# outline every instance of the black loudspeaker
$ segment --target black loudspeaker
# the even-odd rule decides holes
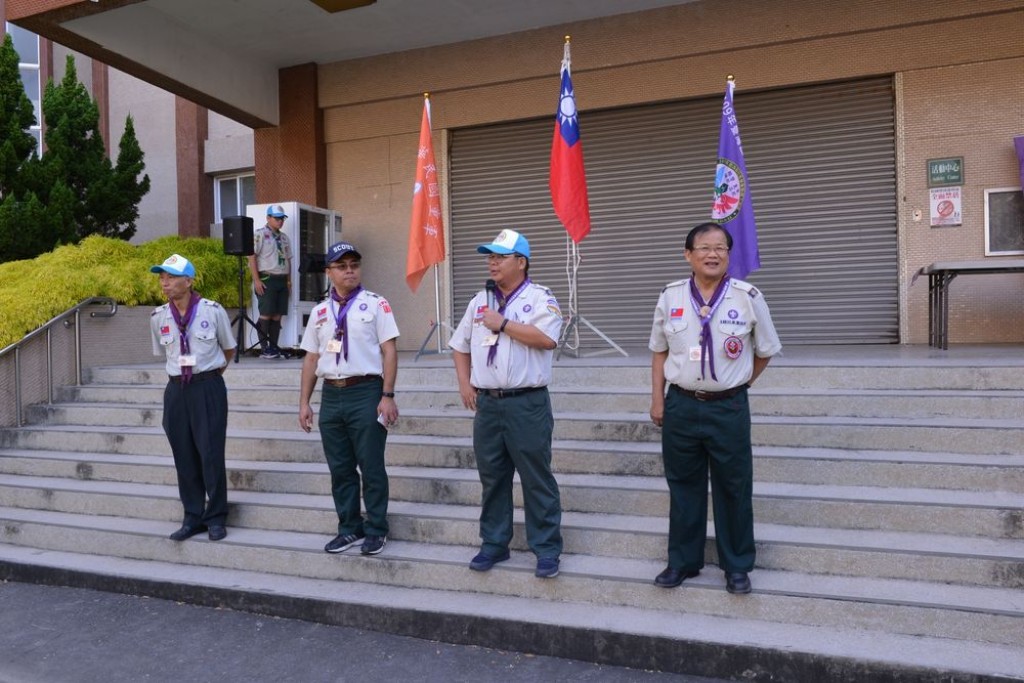
[[[224,253],[230,255],[248,256],[254,254],[254,224],[252,218],[245,216],[229,216],[222,219]]]

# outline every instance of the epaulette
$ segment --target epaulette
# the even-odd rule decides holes
[[[378,294],[364,289],[363,291],[367,296],[372,297],[378,299],[383,298]]]
[[[545,295],[549,296],[553,296],[552,291],[546,286],[531,282],[531,286],[532,285],[540,289]]]
[[[151,317],[157,315],[166,310],[169,304],[166,303],[159,306],[155,307],[151,314]]]
[[[217,308],[221,307],[221,306],[217,301],[206,299],[202,300],[205,305],[210,306]]]
[[[663,288],[662,292],[664,292],[671,288],[675,287],[682,286],[687,282],[687,279],[680,280],[669,283]]]
[[[741,291],[746,291],[751,298],[755,298],[760,295],[759,291],[750,283],[742,280],[732,279],[731,282],[731,286]]]

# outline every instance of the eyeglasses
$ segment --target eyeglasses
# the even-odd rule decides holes
[[[517,254],[504,254],[490,253],[486,256],[488,261],[502,261],[508,258],[519,255]]]
[[[339,271],[346,270],[356,270],[360,268],[361,264],[360,262],[342,262],[340,263],[334,263],[327,266],[328,269],[339,270]]]
[[[730,249],[726,246],[712,246],[702,245],[693,248],[692,251],[702,256],[705,256],[713,252],[717,255],[721,256],[729,253]]]

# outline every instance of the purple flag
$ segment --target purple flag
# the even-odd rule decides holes
[[[1019,136],[1014,138],[1014,143],[1020,167],[1020,173],[1022,189],[1024,189],[1024,136]]]
[[[749,184],[741,144],[738,124],[733,104],[734,82],[729,78],[727,85],[723,106],[712,212],[711,219],[725,228],[733,238],[733,248],[730,255],[729,276],[744,280],[749,273],[759,268],[760,264],[755,219]]]

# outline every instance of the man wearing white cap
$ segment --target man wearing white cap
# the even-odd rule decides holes
[[[171,540],[181,541],[207,530],[210,541],[218,541],[226,536],[226,519],[228,510],[225,450],[228,405],[226,388],[222,375],[234,354],[236,343],[226,311],[217,302],[203,298],[191,288],[196,274],[193,264],[176,253],[159,265],[151,266],[150,272],[159,274],[161,290],[169,302],[156,308],[151,315],[150,325],[154,355],[166,357],[166,368],[169,379],[164,391],[163,427],[171,447],[177,473],[179,494],[184,510],[182,527],[170,535]]]
[[[394,390],[398,366],[396,341],[399,333],[390,304],[386,299],[361,287],[361,254],[348,242],[332,244],[325,256],[326,271],[331,287],[329,297],[311,310],[300,347],[307,352],[303,360],[300,384],[299,425],[308,433],[313,427],[313,415],[310,400],[318,378],[324,378],[318,425],[331,479],[331,489],[338,517],[337,536],[326,544],[324,550],[329,553],[340,553],[360,543],[360,554],[369,556],[379,554],[387,543],[389,486],[384,459],[387,431],[398,417]],[[365,517],[361,514],[360,489],[365,507]]]
[[[551,380],[553,353],[561,332],[562,315],[552,291],[531,281],[528,276],[530,252],[528,240],[517,232],[506,228],[489,244],[479,246],[477,252],[487,255],[489,278],[486,288],[474,296],[450,342],[462,400],[466,408],[475,411],[473,435],[474,451],[482,487],[480,524],[481,550],[470,562],[470,570],[485,571],[510,558],[509,547],[513,534],[513,474],[518,471],[522,482],[527,542],[537,558],[535,575],[540,578],[557,577],[562,549],[560,493],[551,469],[551,444],[554,421],[547,386]]]
[[[278,345],[281,328],[281,318],[288,313],[292,253],[289,238],[282,230],[287,215],[281,205],[268,205],[267,210],[267,223],[254,233],[254,254],[249,256],[248,261],[259,309],[260,344],[262,349],[261,358],[276,359],[284,357]]]

